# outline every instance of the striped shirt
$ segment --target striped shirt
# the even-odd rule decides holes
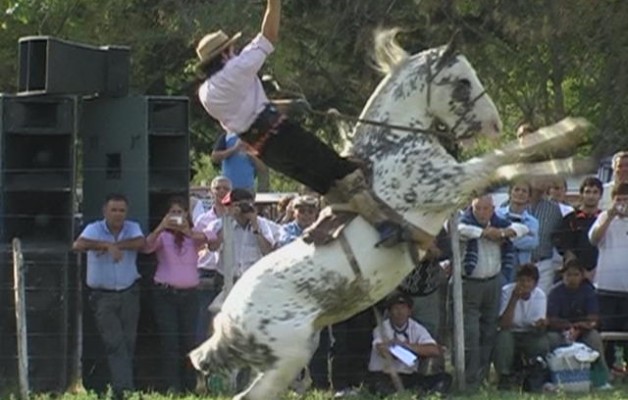
[[[545,199],[541,199],[536,204],[528,206],[528,211],[539,221],[539,229],[538,233],[539,243],[538,247],[532,252],[532,261],[535,262],[552,258],[553,254],[552,234],[559,229],[562,224],[563,216],[559,205],[555,202]]]

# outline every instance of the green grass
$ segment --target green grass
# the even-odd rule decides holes
[[[628,399],[628,387],[624,386],[620,386],[611,391],[597,392],[586,394],[560,393],[531,395],[526,393],[506,392],[499,392],[493,389],[485,389],[473,394],[453,394],[452,399],[477,400],[497,399],[502,400],[539,400],[543,399],[562,400],[572,399],[591,400],[619,400]],[[191,395],[185,396],[173,396],[145,393],[136,393],[128,400],[227,400],[231,398],[227,397],[203,397]],[[44,395],[35,395],[30,398],[33,400],[99,400],[104,398],[91,393],[86,394]],[[333,399],[333,393],[325,392],[309,392],[303,396],[292,393],[285,395],[282,400],[328,400]],[[420,398],[416,395],[410,394],[400,394],[386,397],[386,400],[414,400]],[[364,394],[343,398],[349,400],[375,400],[381,398],[368,394]],[[17,398],[13,396],[6,398],[12,400]]]

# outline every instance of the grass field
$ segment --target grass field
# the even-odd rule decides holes
[[[505,400],[536,400],[547,399],[557,400],[570,399],[593,400],[621,400],[628,399],[628,386],[621,386],[609,391],[597,392],[586,394],[562,393],[556,393],[533,395],[524,393],[506,392],[500,392],[493,390],[483,390],[473,394],[453,394],[451,399],[478,400],[494,399]],[[129,400],[198,400],[202,399],[209,400],[225,400],[230,399],[227,397],[203,397],[190,395],[186,396],[173,396],[145,393],[136,393],[131,396]],[[34,400],[98,400],[106,398],[97,396],[96,394],[87,393],[74,395],[67,394],[62,396],[56,395],[35,395],[30,398]],[[284,396],[282,400],[329,400],[334,398],[332,393],[326,392],[312,392],[302,396],[292,393]],[[420,398],[416,395],[408,394],[400,394],[386,397],[385,400],[414,400]],[[367,394],[343,397],[343,399],[354,400],[374,400],[382,398]],[[18,399],[13,396],[8,396],[7,400]]]

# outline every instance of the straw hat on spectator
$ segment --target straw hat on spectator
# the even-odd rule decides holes
[[[205,64],[211,61],[223,51],[235,42],[242,36],[241,31],[230,37],[221,30],[217,31],[213,32],[206,35],[200,40],[196,48],[196,52],[199,59],[200,64]]]

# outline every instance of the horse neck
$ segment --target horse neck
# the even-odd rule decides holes
[[[396,126],[419,129],[428,129],[432,123],[432,118],[429,113],[427,99],[428,84],[426,80],[420,81],[421,75],[417,73],[411,67],[407,66],[387,77],[380,83],[369,99],[360,115],[360,119]],[[385,146],[387,142],[401,140],[408,135],[418,135],[416,133],[384,126],[379,126],[363,122],[356,125],[353,137],[354,149],[353,153],[357,156],[362,157],[372,156],[379,146]],[[382,140],[381,135],[386,135],[386,140]]]

